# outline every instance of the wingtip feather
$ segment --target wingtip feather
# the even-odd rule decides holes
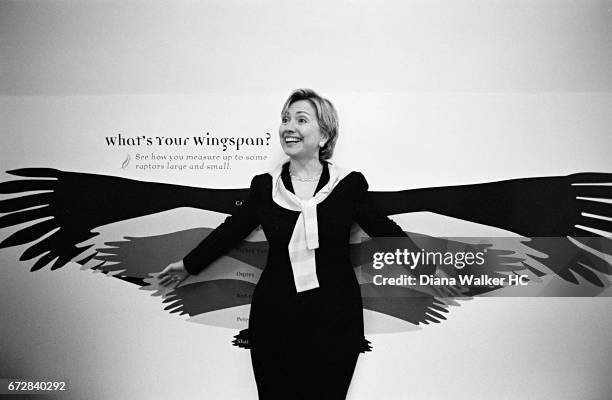
[[[56,169],[48,168],[18,168],[20,169],[7,170],[6,173],[11,175],[25,177],[38,177],[57,178],[58,175],[62,173],[62,171]]]

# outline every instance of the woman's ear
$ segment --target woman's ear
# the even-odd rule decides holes
[[[322,139],[320,140],[319,145],[320,148],[324,147],[328,140],[328,136],[326,135],[322,135]]]

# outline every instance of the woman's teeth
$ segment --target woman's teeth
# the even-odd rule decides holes
[[[301,139],[296,137],[286,137],[285,140],[286,143],[296,143],[301,141]]]

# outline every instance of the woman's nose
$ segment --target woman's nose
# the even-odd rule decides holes
[[[295,132],[295,123],[291,120],[285,124],[284,130],[290,132]]]
[[[279,130],[279,134],[281,138],[286,135],[295,133],[294,127],[289,124],[282,124]]]

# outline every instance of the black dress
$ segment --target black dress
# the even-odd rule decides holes
[[[370,236],[393,237],[405,235],[399,226],[385,216],[363,208],[363,202],[369,186],[361,173],[351,172],[339,182],[330,194],[317,207],[319,246],[315,253],[318,288],[297,293],[287,247],[300,212],[284,209],[272,200],[272,177],[268,174],[257,175],[253,178],[248,199],[238,212],[229,217],[183,260],[189,274],[196,274],[217,258],[224,254],[261,224],[269,244],[268,260],[252,296],[249,324],[251,358],[260,399],[345,399],[357,358],[364,342],[362,301],[359,286],[349,255],[349,243],[351,227],[356,221]],[[287,164],[283,166],[281,177],[286,188],[293,192]],[[324,168],[315,194],[329,181],[328,164],[324,162]]]

